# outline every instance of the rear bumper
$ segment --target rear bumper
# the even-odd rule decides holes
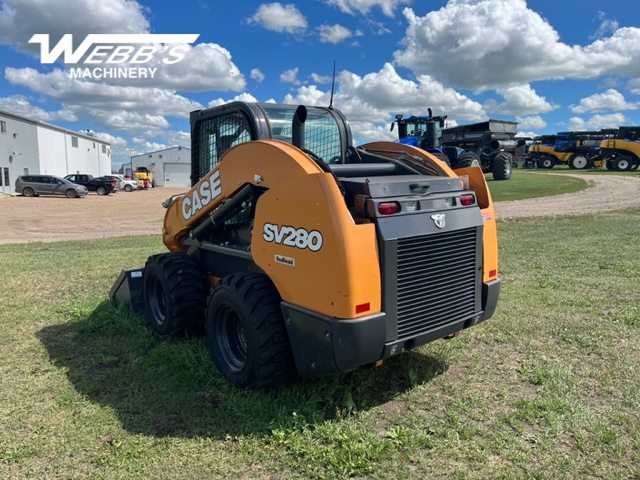
[[[354,319],[337,319],[282,301],[282,307],[289,337],[298,371],[302,376],[313,377],[351,371],[358,368],[452,334],[475,325],[491,317],[495,311],[500,291],[500,278],[483,284],[482,289],[482,310],[468,317],[455,320],[445,325],[440,325],[429,331],[400,339],[387,339],[389,329],[387,323],[392,320],[383,311]]]

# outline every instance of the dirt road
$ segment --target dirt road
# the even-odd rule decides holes
[[[63,240],[97,238],[128,235],[161,233],[164,211],[161,201],[174,194],[181,193],[184,189],[165,187],[133,192],[121,192],[106,196],[98,196],[94,192],[81,199],[70,199],[62,197],[0,197],[0,244],[40,241],[47,242]],[[549,197],[496,203],[496,217],[501,218],[523,216],[554,215],[591,212],[640,206],[640,178],[602,175],[575,175],[594,183],[591,187],[579,192]]]
[[[130,192],[121,192],[104,196],[100,196],[92,192],[81,198],[71,199],[64,197],[0,197],[0,244],[29,242],[34,241],[50,242],[62,240],[100,238],[116,236],[161,233],[165,209],[161,205],[162,201],[173,194],[180,193],[185,189],[167,187]]]
[[[611,175],[585,175],[575,174],[571,176],[581,178],[594,184],[582,191],[552,196],[513,201],[497,202],[495,208],[497,218],[589,213],[640,206],[640,177],[627,177]]]

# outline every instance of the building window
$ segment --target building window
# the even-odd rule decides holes
[[[160,153],[159,158],[162,158],[162,154],[161,155]]]
[[[106,153],[106,145],[102,144],[102,153]]]
[[[71,139],[72,147],[78,148],[78,137],[72,136]]]
[[[2,134],[6,134],[7,130],[7,128],[6,121],[0,121],[0,131]]]
[[[93,149],[97,148],[96,147],[96,143],[94,141],[93,143]]]
[[[149,154],[149,158],[152,158],[154,156],[151,154]]]
[[[4,178],[5,186],[10,186],[9,170],[10,169],[5,167],[4,170]]]

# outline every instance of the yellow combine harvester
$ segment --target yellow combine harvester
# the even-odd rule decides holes
[[[496,223],[492,201],[480,167],[453,169],[421,149],[392,142],[376,142],[354,147],[348,122],[337,109],[260,103],[234,102],[191,114],[193,188],[168,200],[162,238],[169,252],[151,256],[143,268],[123,271],[109,294],[116,303],[125,303],[145,311],[151,329],[161,335],[183,335],[205,330],[211,357],[221,374],[240,387],[264,388],[287,382],[299,374],[310,377],[354,370],[364,365],[379,365],[384,359],[437,339],[450,337],[493,316],[499,293]]]

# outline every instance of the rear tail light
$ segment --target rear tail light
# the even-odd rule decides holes
[[[463,206],[470,206],[475,204],[475,196],[472,194],[464,194],[460,196],[460,204]]]
[[[377,208],[380,215],[388,215],[398,213],[400,210],[400,204],[397,202],[383,202],[378,204]]]

